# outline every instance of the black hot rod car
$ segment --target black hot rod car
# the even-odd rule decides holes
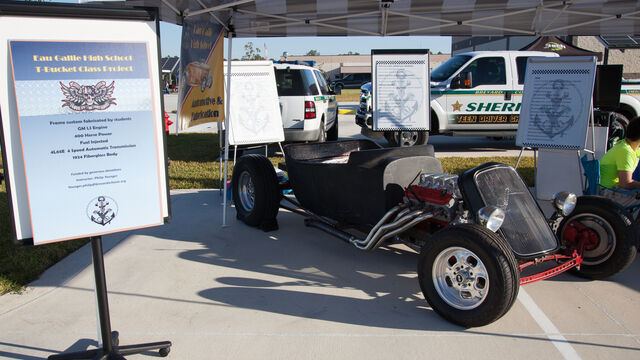
[[[595,279],[605,278],[624,270],[635,259],[637,231],[635,224],[623,209],[608,199],[595,196],[580,196],[561,191],[554,198],[555,212],[548,220],[516,170],[508,165],[492,162],[470,169],[459,176],[444,173],[431,145],[402,148],[382,148],[368,139],[289,145],[284,148],[285,163],[279,166],[288,172],[288,179],[278,177],[272,164],[263,155],[245,155],[238,160],[233,170],[232,193],[239,220],[267,231],[277,229],[276,217],[280,207],[305,216],[305,225],[322,230],[363,250],[374,250],[386,242],[401,242],[419,252],[418,276],[422,292],[433,310],[451,322],[467,327],[480,326],[496,321],[508,311],[516,299],[520,285],[551,277],[570,269],[580,276]],[[283,195],[282,189],[292,189],[295,195]]]

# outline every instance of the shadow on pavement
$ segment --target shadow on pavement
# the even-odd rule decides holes
[[[227,213],[229,226],[221,229],[219,221],[221,212],[216,200],[221,200],[217,192],[210,192],[214,197],[213,202],[201,203],[202,195],[188,193],[172,195],[173,210],[185,205],[198,216],[176,211],[170,225],[136,232],[142,234],[202,243],[203,249],[184,251],[178,255],[181,259],[257,273],[257,277],[216,277],[212,269],[213,286],[207,287],[206,279],[200,279],[204,288],[197,293],[204,299],[237,307],[307,318],[367,326],[415,330],[460,330],[461,328],[445,321],[431,311],[420,290],[416,274],[417,254],[405,248],[381,248],[373,252],[366,253],[314,229],[303,227],[303,217],[282,211],[278,215],[280,230],[268,233],[249,227],[235,219],[235,210],[231,207]],[[354,297],[344,296],[345,292],[334,289],[353,290]],[[283,277],[283,280],[266,280],[265,278]],[[202,221],[203,216],[211,221]]]

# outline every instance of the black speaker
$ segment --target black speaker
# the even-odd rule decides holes
[[[593,97],[594,107],[604,109],[614,109],[619,106],[621,85],[622,77],[623,65],[598,65],[596,73]]]

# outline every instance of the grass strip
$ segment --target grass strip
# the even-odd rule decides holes
[[[22,291],[27,284],[36,279],[48,268],[59,261],[67,255],[87,243],[87,239],[81,239],[31,247],[23,247],[15,245],[12,240],[14,236],[11,229],[7,194],[4,184],[0,186],[0,294]],[[217,160],[218,156],[218,134],[204,133],[189,134],[172,135],[168,136],[167,149],[170,160],[169,171],[169,183],[171,189],[210,189],[219,187],[220,180],[224,175]],[[496,161],[515,165],[516,157],[499,157],[495,158],[483,157],[473,158],[450,157],[440,159],[446,173],[460,174],[467,169],[489,161]],[[529,187],[533,185],[533,158],[524,156],[518,170]],[[269,158],[273,164],[284,161],[282,157]],[[231,179],[232,164],[230,161],[228,171]]]
[[[338,103],[343,102],[359,102],[360,100],[360,89],[343,89],[340,95],[336,95],[336,99]]]

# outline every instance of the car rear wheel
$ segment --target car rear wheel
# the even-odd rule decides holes
[[[515,257],[500,236],[478,225],[472,224],[451,226],[437,232],[431,236],[422,249],[418,265],[418,276],[422,292],[434,311],[449,321],[465,327],[473,327],[486,325],[500,318],[510,309],[516,299],[519,288],[519,273]]]
[[[409,147],[413,146],[426,144],[428,141],[428,131],[397,131],[395,132],[389,132],[385,133],[385,136],[390,145],[394,147]]]
[[[325,124],[323,119],[320,124],[320,130],[317,142],[325,142],[327,139],[327,133],[325,129]]]
[[[637,231],[634,221],[616,204],[608,199],[589,196],[579,197],[575,210],[569,216],[564,218],[558,227],[557,235],[563,244],[571,249],[577,249],[580,243],[584,243],[583,261],[579,269],[571,269],[576,275],[591,279],[603,279],[614,275],[624,270],[634,261],[637,251]]]
[[[338,116],[336,116],[336,118],[333,123],[332,127],[328,130],[327,135],[326,137],[328,141],[334,141],[338,140],[339,135],[338,128]]]
[[[233,169],[232,186],[232,194],[238,219],[251,226],[259,227],[266,231],[277,229],[276,217],[279,209],[279,204],[281,195],[279,189],[277,177],[272,164],[264,155],[251,154],[240,157]]]

